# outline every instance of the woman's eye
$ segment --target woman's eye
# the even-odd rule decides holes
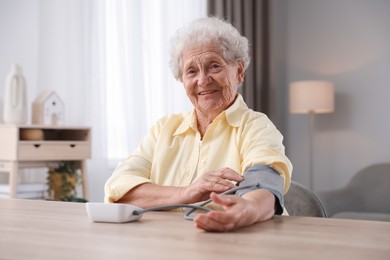
[[[186,71],[186,75],[190,76],[195,74],[196,73],[195,69],[189,69],[187,70]]]
[[[215,63],[210,66],[210,70],[213,72],[217,72],[221,70],[221,68],[222,68],[220,64],[217,64]]]

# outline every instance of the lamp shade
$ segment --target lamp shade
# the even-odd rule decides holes
[[[299,114],[320,113],[330,113],[334,111],[334,87],[333,83],[326,81],[299,81],[290,83],[290,91],[289,95],[290,99],[290,112]]]

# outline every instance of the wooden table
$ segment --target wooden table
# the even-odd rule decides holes
[[[92,223],[88,218],[83,204],[74,203],[8,199],[0,199],[0,259],[169,259],[215,259],[219,260],[232,259],[335,259],[390,259],[390,222],[327,219],[303,217],[275,217],[271,220],[229,233],[207,233],[196,229],[191,221],[184,220],[182,212],[148,212],[137,222],[122,224]]]

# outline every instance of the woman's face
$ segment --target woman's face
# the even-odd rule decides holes
[[[242,62],[229,62],[225,60],[221,51],[218,45],[214,43],[191,48],[189,48],[183,53],[182,60],[182,79],[187,95],[197,111],[206,114],[216,116],[232,104],[235,98],[238,86],[243,82],[244,76],[244,66]]]

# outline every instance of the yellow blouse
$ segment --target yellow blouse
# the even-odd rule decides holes
[[[285,155],[285,150],[282,143],[283,137],[266,115],[248,108],[242,97],[238,95],[233,105],[216,117],[202,139],[197,129],[196,116],[195,111],[167,116],[157,122],[143,139],[135,152],[129,156],[127,160],[119,164],[105,185],[105,202],[114,202],[118,200],[134,187],[146,182],[167,186],[187,186],[203,173],[225,167],[229,167],[241,174],[252,166],[257,164],[270,166],[284,178],[284,191],[287,192],[291,180],[292,164]]]

